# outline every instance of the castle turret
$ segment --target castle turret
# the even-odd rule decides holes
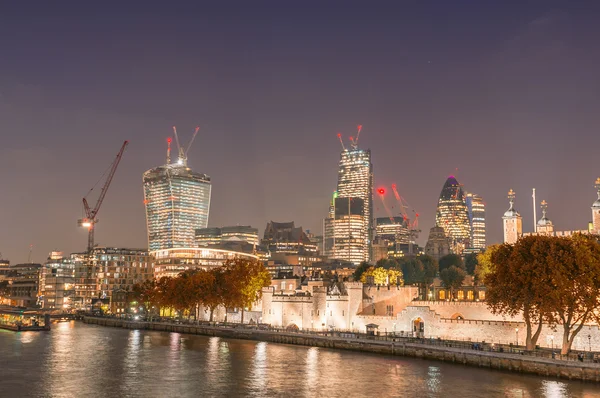
[[[592,232],[600,235],[600,178],[598,178],[595,183],[595,187],[597,190],[597,196],[598,194],[597,200],[593,203],[592,208]]]
[[[547,212],[548,204],[544,199],[541,203],[542,215],[541,219],[537,223],[536,230],[539,234],[546,235],[552,235],[554,231],[554,227],[552,222],[547,216]]]
[[[504,243],[514,244],[521,237],[522,233],[522,216],[518,213],[514,207],[515,192],[511,189],[508,193],[508,197],[510,205],[509,209],[505,212],[503,217],[504,237]]]

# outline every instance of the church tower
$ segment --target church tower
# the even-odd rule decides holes
[[[515,192],[511,189],[508,193],[508,197],[510,204],[510,208],[505,212],[503,217],[504,237],[504,243],[514,244],[521,237],[522,233],[522,218],[520,214],[514,209]]]
[[[547,212],[548,204],[544,199],[541,203],[542,215],[541,219],[538,220],[536,230],[538,234],[543,235],[547,235],[551,236],[554,232],[554,228],[553,224],[551,220],[547,218]]]
[[[600,234],[600,178],[598,178],[595,183],[595,187],[597,190],[598,199],[593,203],[592,208],[592,223],[593,233]]]

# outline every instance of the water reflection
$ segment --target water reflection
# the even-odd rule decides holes
[[[473,368],[439,362],[325,349],[189,335],[95,327],[78,323],[56,325],[50,333],[0,333],[0,358],[4,359],[0,371],[0,396],[67,397],[107,396],[112,397],[208,397],[263,396],[346,397],[363,396],[434,397],[459,395],[463,397],[529,397],[600,396],[600,387],[596,385]]]

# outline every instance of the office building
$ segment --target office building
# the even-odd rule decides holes
[[[294,222],[279,222],[269,221],[265,229],[263,239],[261,243],[269,252],[274,253],[302,254],[309,253],[316,256],[318,250],[316,244],[312,242],[304,231],[302,227],[296,227]]]
[[[106,312],[110,312],[113,293],[121,291],[131,291],[134,285],[154,278],[154,266],[153,259],[145,249],[109,248],[95,247],[89,255],[75,253],[71,255],[75,268],[75,292],[72,302],[75,309],[101,309]]]
[[[466,198],[470,228],[470,249],[477,251],[481,251],[485,249],[486,245],[486,232],[485,209],[485,204],[481,196],[471,193],[467,193]]]
[[[41,271],[40,278],[40,292],[39,301],[42,308],[63,311],[68,311],[72,309],[72,300],[75,293],[75,265],[71,256],[65,257],[62,252],[53,251],[49,256]]]
[[[154,258],[154,276],[157,280],[163,277],[175,277],[182,272],[189,270],[200,269],[208,270],[222,266],[225,261],[240,258],[251,260],[258,260],[258,256],[254,254],[216,248],[200,247],[194,248],[178,248],[164,249],[153,252]]]
[[[375,239],[384,240],[401,244],[408,244],[410,239],[409,236],[408,223],[406,219],[396,216],[398,217],[381,217],[376,219]]]
[[[362,198],[340,197],[335,197],[333,201],[333,211],[329,218],[325,219],[324,227],[326,238],[324,244],[325,256],[331,260],[338,260],[352,263],[357,265],[364,261],[368,261],[369,257],[369,247],[365,247],[365,244],[368,240],[366,235],[364,211],[364,202]]]
[[[342,145],[342,150],[339,163],[337,189],[330,207],[329,217],[324,221],[324,252],[329,258],[352,262],[358,264],[363,261],[367,261],[372,257],[370,248],[374,237],[373,216],[373,169],[370,150],[363,150],[358,147],[358,139],[362,126],[358,126],[358,132],[356,139],[350,138],[351,146],[346,149],[339,135]],[[355,204],[360,200],[363,208],[359,212],[354,209],[350,212],[350,205],[343,204],[342,198]],[[340,206],[347,208],[347,212],[340,211]]]
[[[148,239],[148,246],[150,251],[172,248],[196,247],[195,238],[195,230],[208,227],[209,212],[211,196],[211,181],[209,176],[192,171],[187,165],[187,158],[181,150],[177,163],[170,163],[170,154],[167,158],[167,164],[146,171],[143,176],[144,194]]]
[[[436,216],[436,225],[443,228],[447,237],[450,239],[452,253],[461,254],[465,249],[470,247],[471,229],[464,191],[454,176],[449,176],[445,183],[439,198]]]
[[[257,246],[259,243],[258,229],[250,226],[228,226],[224,227],[216,227],[197,229],[195,232],[195,240],[198,246],[203,246],[220,245],[229,242],[241,242]]]

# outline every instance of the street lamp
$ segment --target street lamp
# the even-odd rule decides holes
[[[518,333],[519,329],[517,328],[515,328],[516,336],[516,343],[517,347],[519,345],[518,338]]]
[[[591,353],[591,336],[589,333],[588,338],[589,346],[589,350]]]
[[[554,340],[554,336],[552,335],[550,335],[549,338],[551,339],[551,343],[552,351],[554,350],[554,343],[553,345]]]

